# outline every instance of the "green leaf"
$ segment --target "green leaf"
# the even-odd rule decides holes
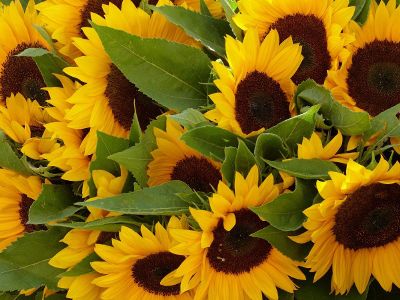
[[[234,184],[235,171],[236,167],[235,166],[235,161],[237,154],[237,148],[233,147],[226,147],[224,150],[225,154],[225,158],[222,164],[221,171],[222,174],[224,179],[228,182],[230,186]]]
[[[53,74],[62,74],[64,68],[68,66],[67,62],[66,62],[61,58],[54,53],[42,48],[28,48],[23,51],[15,56],[31,57],[35,62],[42,76],[44,81],[48,87],[55,86],[60,86],[60,82]]]
[[[91,175],[94,170],[104,170],[109,172],[115,175],[120,175],[120,168],[118,164],[114,161],[108,158],[113,154],[117,153],[126,149],[129,147],[129,142],[128,140],[109,135],[98,131],[97,136],[96,159],[92,161],[89,168]],[[92,197],[96,195],[96,188],[94,184],[92,177],[88,182],[90,189],[90,194]]]
[[[195,149],[201,153],[209,157],[214,157],[222,161],[224,160],[225,152],[225,147],[237,147],[239,137],[236,135],[224,129],[218,127],[212,126],[204,126],[200,127],[197,127],[190,130],[183,134],[181,138],[186,144]]]
[[[59,223],[52,225],[54,226],[70,228],[76,229],[87,230],[100,230],[106,232],[118,232],[122,225],[134,225],[140,227],[141,223],[135,220],[128,216],[118,216],[114,217],[108,217],[96,220],[89,222],[73,222]]]
[[[253,154],[242,140],[239,140],[239,144],[235,160],[235,171],[240,172],[243,176],[247,176],[247,175],[250,170],[256,163],[255,158]]]
[[[297,235],[292,232],[287,232],[281,231],[277,229],[270,225],[252,234],[251,236],[261,238],[267,241],[285,255],[295,260],[299,261],[303,261],[308,254],[311,248],[311,244],[298,244],[289,239],[288,236]]]
[[[170,182],[157,186],[143,189],[138,191],[127,193],[112,197],[88,202],[80,202],[79,205],[94,207],[116,212],[135,215],[154,215],[158,216],[163,215],[175,215],[185,213],[188,211],[188,203],[180,198],[177,194],[186,193],[191,193],[192,191],[186,184],[180,181],[170,181]]]
[[[325,276],[316,282],[313,282],[313,274],[308,273],[306,281],[300,281],[297,283],[301,286],[295,292],[295,298],[298,300],[363,300],[367,299],[368,289],[361,295],[358,293],[357,289],[353,286],[348,294],[344,295],[336,295],[333,293],[331,293],[331,287],[330,276],[325,275]]]
[[[147,186],[148,177],[147,172],[147,167],[149,163],[153,159],[151,155],[152,151],[157,148],[156,139],[153,132],[154,128],[159,128],[165,130],[166,122],[166,117],[161,117],[150,123],[141,139],[140,143],[121,152],[115,153],[108,158],[117,162],[123,166],[133,174],[136,180],[142,187]]]
[[[259,207],[256,207],[252,209],[256,214],[276,228],[283,231],[292,231],[301,228],[303,223],[306,219],[306,217],[303,213],[304,210],[313,204],[313,200],[317,192],[314,186],[316,184],[312,181],[308,181],[296,178],[296,187],[294,191],[282,194],[274,200]]]
[[[58,274],[63,271],[52,267],[47,262],[58,252],[65,247],[59,241],[65,236],[65,231],[57,228],[53,228],[47,231],[38,231],[26,234],[0,253],[0,291],[9,291],[36,288],[45,285],[50,289],[57,289]]]
[[[129,146],[132,146],[136,144],[137,143],[139,143],[142,137],[142,132],[138,118],[136,111],[136,107],[135,109],[134,116],[132,122],[129,138]]]
[[[200,0],[200,11],[202,15],[206,15],[207,16],[212,17],[212,16],[204,0]]]
[[[320,104],[321,106],[320,111],[326,119],[327,119],[331,122],[333,126],[340,130],[343,135],[359,135],[370,128],[369,114],[365,112],[354,112],[334,100],[330,91],[310,80],[308,80],[300,84],[298,88],[296,102],[300,107],[299,103],[305,102],[311,105],[315,105]]]
[[[371,138],[372,135],[379,133],[378,140],[377,144],[383,139],[390,137],[400,136],[400,122],[397,116],[400,112],[400,104],[398,104],[382,112],[371,120],[371,128],[364,133],[364,140],[367,141]]]
[[[328,172],[332,171],[335,172],[341,172],[339,168],[335,164],[331,162],[318,159],[291,159],[284,161],[276,161],[264,160],[268,165],[280,171],[283,171],[295,177],[303,179],[330,179]]]
[[[6,168],[7,169],[12,170],[24,175],[33,175],[33,173],[28,167],[23,158],[19,158],[16,153],[12,148],[9,141],[6,136],[1,130],[0,132],[0,167]]]
[[[238,6],[237,5],[236,0],[221,0],[221,4],[224,10],[226,18],[229,23],[229,24],[237,39],[242,40],[243,36],[243,33],[241,29],[237,26],[233,20],[233,16],[235,16],[235,12]]]
[[[166,5],[168,6],[153,7],[154,11],[158,12],[166,17],[171,22],[179,26],[190,36],[199,41],[210,50],[217,53],[221,57],[225,57],[225,35],[233,35],[232,31],[227,21],[206,16],[184,8],[179,6],[174,6]]]
[[[192,128],[211,124],[210,123],[205,117],[204,117],[202,113],[197,110],[190,108],[189,108],[178,114],[173,115],[169,116],[169,118],[175,120],[188,130]]]
[[[304,113],[284,121],[266,130],[266,133],[274,134],[280,137],[291,151],[293,152],[297,150],[297,144],[302,142],[303,137],[310,137],[314,131],[316,122],[316,115],[320,107],[317,105],[312,107],[306,112]]]
[[[350,1],[351,5],[356,5],[356,9],[354,14],[353,16],[353,20],[357,21],[358,23],[362,25],[363,24],[366,22],[369,14],[371,2],[371,0],[352,0]]]
[[[87,256],[81,261],[72,268],[69,270],[57,276],[60,277],[72,277],[79,276],[85,274],[90,273],[94,271],[91,266],[90,263],[94,261],[98,261],[102,259],[94,252]]]
[[[205,89],[202,84],[208,81],[210,69],[210,60],[205,53],[198,49],[190,46],[171,42],[163,39],[143,39],[139,37],[131,35],[125,32],[107,27],[93,25],[112,61],[133,84],[142,92],[160,104],[170,109],[181,111],[187,108],[194,108],[207,104],[207,97]]]
[[[289,151],[282,138],[275,134],[271,133],[263,133],[259,135],[256,141],[255,149],[254,154],[255,152],[255,160],[259,166],[264,167],[265,163],[264,164],[264,159],[271,160],[275,160],[285,158],[289,155]]]
[[[33,202],[30,208],[29,213],[29,219],[28,224],[46,224],[52,221],[56,221],[68,217],[72,215],[80,209],[80,207],[74,206],[74,203],[79,201],[80,199],[75,196],[70,186],[66,185],[56,185],[46,184],[42,186],[42,191],[37,200]]]

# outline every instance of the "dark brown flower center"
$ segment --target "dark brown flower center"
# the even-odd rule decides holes
[[[164,286],[160,284],[161,280],[168,274],[179,267],[185,258],[184,256],[176,255],[169,252],[161,252],[149,255],[144,258],[137,261],[132,268],[132,277],[137,284],[149,293],[166,296],[180,295],[180,288],[179,284],[171,286]]]
[[[219,170],[205,158],[199,158],[193,156],[189,157],[186,157],[178,162],[174,168],[171,176],[171,180],[180,180],[184,182],[196,191],[209,192],[213,191],[212,187],[216,188],[218,185],[218,183],[221,179],[221,174]]]
[[[265,74],[257,71],[254,71],[246,76],[238,85],[235,97],[236,98],[235,109],[236,119],[245,135],[264,127],[267,128],[271,127],[284,120],[290,118],[289,105],[285,94],[282,90],[278,82],[277,82]]]
[[[214,239],[207,253],[207,257],[210,264],[216,271],[231,274],[239,274],[244,272],[248,272],[253,268],[258,266],[264,262],[268,257],[272,247],[267,241],[249,236],[253,233],[267,226],[267,222],[261,221],[257,215],[248,209],[244,209],[235,212],[236,224],[230,231],[226,231],[223,226],[223,222],[221,219],[215,230],[213,231]]]
[[[81,28],[84,27],[90,27],[90,25],[89,21],[91,18],[91,13],[95,13],[101,16],[104,16],[104,12],[102,6],[103,4],[107,5],[110,3],[116,4],[115,5],[120,8],[123,1],[124,0],[88,0],[86,5],[81,9],[81,23],[79,24],[79,28],[81,31],[81,35],[83,36]],[[135,3],[136,5],[136,1],[134,1]]]
[[[32,58],[15,56],[16,55],[29,48],[45,48],[39,43],[33,43],[29,44],[25,43],[21,43],[15,48],[9,52],[1,67],[0,76],[0,100],[4,103],[5,99],[13,94],[21,93],[25,98],[29,98],[33,100],[37,100],[41,105],[45,106],[46,102],[49,98],[49,94],[45,91],[41,89],[46,86],[46,85],[36,64]]]
[[[34,200],[28,197],[24,194],[21,197],[19,212],[21,224],[25,227],[25,232],[29,233],[39,229],[38,228],[37,226],[32,224],[27,224],[27,223],[29,219],[29,210],[34,201]]]
[[[374,41],[361,48],[352,56],[352,63],[348,71],[348,75],[347,82],[349,95],[356,101],[357,106],[368,112],[370,115],[375,116],[400,102],[400,43],[385,41]]]
[[[106,232],[102,231],[98,237],[96,243],[97,244],[105,244],[109,242],[113,239],[119,238],[118,237],[118,233],[114,232]]]
[[[340,206],[335,217],[335,224],[333,231],[338,242],[348,248],[355,250],[365,248],[370,248],[382,246],[394,241],[400,236],[400,186],[397,184],[384,184],[379,183],[362,187],[352,194],[348,196],[347,200]]]
[[[323,84],[331,65],[331,58],[328,49],[326,30],[323,21],[313,15],[292,14],[281,18],[271,25],[271,28],[277,30],[282,41],[292,36],[294,42],[302,44],[302,54],[304,58],[299,68],[292,79],[296,84],[300,84],[303,81],[310,78],[314,80],[319,84]]]
[[[128,80],[116,66],[112,64],[107,79],[107,86],[105,92],[106,97],[108,98],[109,104],[115,119],[125,130],[129,131],[131,127],[136,106],[137,116],[142,129],[146,128],[148,124],[158,116],[163,113],[163,109],[159,106],[150,98],[139,91],[137,87]]]
[[[45,130],[45,127],[40,125],[32,126],[31,124],[30,128],[31,132],[31,137],[42,137]]]

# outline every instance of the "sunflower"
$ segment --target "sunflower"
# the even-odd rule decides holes
[[[132,123],[135,106],[140,125],[143,129],[165,109],[140,92],[137,87],[124,77],[121,71],[113,64],[105,51],[97,34],[93,28],[82,28],[88,39],[76,38],[74,44],[84,55],[74,60],[78,66],[64,69],[67,74],[80,80],[85,83],[67,101],[73,105],[65,116],[70,121],[69,126],[76,129],[92,128],[119,137],[127,137]],[[105,13],[104,19],[98,15],[92,14],[92,19],[94,23],[125,31],[132,34],[147,38],[164,38],[171,41],[191,44],[195,42],[180,29],[169,22],[159,14],[153,12],[151,16],[128,0],[123,0],[121,10],[112,3],[104,7]],[[96,142],[96,135],[87,140],[86,154],[94,153]]]
[[[289,102],[293,99],[294,85],[291,78],[302,62],[301,47],[297,44],[293,44],[290,37],[280,44],[277,30],[272,30],[260,44],[257,32],[252,29],[246,33],[243,43],[231,37],[226,37],[226,50],[229,68],[217,62],[213,62],[213,67],[219,78],[214,81],[220,92],[210,95],[211,100],[215,103],[216,108],[206,113],[206,117],[218,123],[219,126],[242,136],[248,136],[256,134],[290,117]]]
[[[314,281],[318,280],[332,268],[332,277],[331,282],[332,290],[339,294],[343,294],[349,291],[354,282],[360,294],[364,292],[372,274],[385,291],[390,291],[393,283],[400,288],[400,266],[396,263],[400,258],[400,201],[400,165],[397,161],[390,169],[389,163],[382,158],[372,171],[351,160],[347,163],[346,174],[333,172],[329,173],[331,180],[316,183],[319,193],[324,200],[320,203],[314,205],[303,212],[308,218],[304,225],[307,230],[304,234],[291,238],[299,243],[310,241],[314,244],[307,258],[306,265],[315,273]]]
[[[172,248],[170,252],[187,257],[177,269],[170,273],[163,279],[162,284],[166,285],[173,284],[181,280],[181,292],[197,287],[194,299],[235,299],[252,300],[261,299],[263,294],[270,299],[278,299],[277,287],[292,293],[297,288],[288,276],[298,279],[305,279],[304,275],[297,266],[298,264],[285,256],[265,240],[253,237],[251,234],[267,226],[267,222],[263,221],[254,213],[250,209],[264,204],[274,200],[280,193],[278,186],[274,185],[273,175],[269,175],[259,186],[259,170],[255,165],[245,179],[240,173],[236,173],[235,180],[235,192],[231,191],[223,182],[219,183],[217,192],[209,200],[212,212],[201,210],[191,209],[191,214],[200,226],[202,232],[178,229],[171,230],[171,235],[180,243]]]
[[[166,125],[166,132],[154,127],[154,134],[156,138],[157,148],[151,152],[153,160],[149,163],[147,173],[149,177],[148,186],[155,186],[173,180],[180,180],[186,183],[193,189],[197,191],[210,192],[217,187],[219,180],[221,180],[221,174],[220,172],[221,164],[211,160],[205,157],[198,152],[186,145],[181,139],[181,137],[185,130],[176,122],[168,118]]]
[[[6,98],[5,105],[0,107],[0,129],[14,141],[22,145],[21,150],[22,153],[31,158],[36,160],[43,159],[46,154],[56,151],[61,145],[54,139],[52,139],[50,134],[43,125],[53,119],[44,111],[36,100],[25,99],[24,96],[19,93]]]
[[[47,0],[36,5],[36,8],[39,12],[39,19],[44,25],[46,29],[51,35],[53,39],[57,41],[56,46],[60,53],[66,57],[72,59],[76,58],[82,54],[73,44],[73,38],[78,37],[84,37],[83,27],[90,27],[89,19],[90,20],[91,13],[94,13],[104,16],[103,5],[111,3],[121,8],[122,0],[76,0],[72,1],[68,0]],[[141,1],[134,0],[136,3]]]
[[[67,245],[67,247],[58,252],[48,263],[54,267],[64,269],[68,269],[74,267],[86,257],[94,252],[95,244],[101,244],[109,242],[116,234],[112,232],[103,232],[99,230],[91,230],[71,229],[61,241]],[[61,278],[58,283],[58,287],[68,289],[67,297],[74,300],[99,299],[103,289],[91,283],[91,281],[100,275],[93,272],[78,276],[66,276]],[[93,180],[97,190],[97,196],[87,201],[94,201],[98,199],[113,196],[121,193],[127,177],[127,171],[121,168],[121,176],[117,177],[103,170],[93,170]],[[89,207],[90,214],[85,221],[89,222],[108,217],[116,216],[118,214],[98,209]]]
[[[351,52],[349,57],[339,70],[329,72],[328,83],[330,89],[336,100],[356,111],[367,111],[371,116],[375,116],[400,102],[400,34],[398,29],[400,26],[400,7],[396,7],[396,1],[390,0],[386,6],[382,0],[378,6],[375,1],[371,1],[371,6],[368,18],[366,22],[362,27],[355,22],[351,22],[349,28],[355,33],[356,41],[348,47]]]
[[[0,169],[0,247],[0,251],[5,248],[26,232],[32,232],[36,230],[43,229],[41,226],[27,224],[29,209],[33,202],[38,198],[42,188],[42,182],[40,178],[36,176],[32,176],[26,177],[12,171],[4,169]]]
[[[349,159],[355,159],[359,156],[357,152],[349,153],[338,153],[342,146],[343,140],[343,136],[339,130],[335,137],[334,137],[324,146],[319,133],[313,132],[310,138],[303,137],[302,143],[298,145],[298,158],[303,159],[314,159],[329,160],[334,162],[343,163],[347,163]]]
[[[85,153],[87,140],[92,136],[97,135],[93,129],[88,131],[71,128],[69,126],[69,121],[64,117],[72,105],[67,101],[80,86],[76,81],[75,83],[65,76],[56,75],[63,87],[56,87],[46,88],[50,98],[47,102],[51,105],[46,108],[46,112],[53,118],[53,122],[50,122],[44,125],[46,129],[51,135],[53,139],[62,139],[63,145],[55,151],[42,156],[49,161],[49,166],[54,166],[64,171],[64,173],[61,178],[70,181],[85,181],[89,179],[89,166],[91,159],[90,153]]]
[[[39,48],[48,49],[49,47],[47,43],[34,28],[33,24],[37,23],[37,15],[35,10],[33,1],[29,1],[28,5],[25,12],[19,0],[15,0],[8,6],[0,7],[0,102],[4,104],[6,98],[14,94],[20,93],[26,98],[37,100],[42,106],[48,98],[48,94],[40,88],[45,87],[45,83],[41,74],[36,64],[32,58],[15,56],[24,50],[30,48]]]
[[[169,300],[189,300],[193,298],[189,292],[180,293],[179,281],[169,286],[164,286],[160,284],[161,279],[167,274],[179,266],[186,257],[172,253],[168,250],[174,245],[174,241],[170,237],[168,232],[159,222],[155,226],[155,235],[142,224],[140,235],[131,229],[123,226],[119,234],[119,240],[113,239],[111,246],[97,244],[95,248],[96,253],[105,261],[90,263],[95,270],[103,275],[92,282],[106,290],[101,294],[101,299],[128,299]],[[180,222],[176,217],[172,217],[167,228],[183,228]]]
[[[322,0],[318,1],[312,0],[240,0],[238,4],[240,12],[233,19],[239,27],[245,30],[252,28],[256,28],[262,37],[272,29],[277,30],[281,38],[285,39],[292,35],[294,42],[299,42],[302,46],[302,52],[304,59],[293,77],[293,81],[298,84],[309,78],[314,79],[318,84],[323,84],[326,78],[328,69],[337,67],[339,58],[344,59],[348,56],[348,52],[344,47],[354,40],[351,34],[343,33],[343,29],[347,26],[353,15],[355,8],[349,6],[349,0]]]

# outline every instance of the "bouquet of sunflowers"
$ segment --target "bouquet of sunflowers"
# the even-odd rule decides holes
[[[119,0],[0,0],[0,300],[58,300],[63,299],[86,300],[264,300],[347,300],[400,299],[400,11],[399,1],[357,0]]]

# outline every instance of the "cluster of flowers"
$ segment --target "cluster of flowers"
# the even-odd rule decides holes
[[[128,299],[197,299],[257,300],[268,299],[398,299],[400,284],[400,120],[400,10],[395,1],[301,0],[55,0],[34,1],[0,1],[0,285],[0,299]]]

